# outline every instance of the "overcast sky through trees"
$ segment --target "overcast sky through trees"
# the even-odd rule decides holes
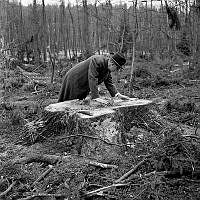
[[[60,0],[45,0],[45,4],[60,4]],[[114,4],[117,4],[121,2],[122,3],[126,2],[129,3],[130,3],[130,1],[124,0],[112,0],[110,1]],[[22,4],[26,6],[26,5],[31,4],[32,4],[33,0],[21,0]],[[76,0],[64,0],[66,4],[69,2],[73,4],[76,3]],[[88,0],[88,3],[93,3],[96,1],[94,0]],[[40,4],[41,4],[42,0],[37,0],[37,3]],[[103,1],[104,0],[99,0],[99,2],[105,2],[105,0]],[[82,2],[82,0],[78,0],[78,2]]]

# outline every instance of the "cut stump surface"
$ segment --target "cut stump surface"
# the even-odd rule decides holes
[[[88,119],[98,117],[104,115],[115,113],[115,111],[121,108],[133,107],[144,106],[148,105],[152,103],[152,101],[143,99],[132,98],[132,99],[127,101],[117,100],[114,101],[114,105],[110,106],[105,106],[97,103],[96,106],[94,103],[90,105],[85,105],[81,103],[83,101],[76,100],[72,100],[59,103],[52,104],[46,107],[45,110],[49,112],[59,112],[72,111],[77,112],[78,116],[83,119]]]

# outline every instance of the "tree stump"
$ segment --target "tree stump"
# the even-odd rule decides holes
[[[85,156],[94,157],[98,159],[102,159],[108,157],[115,157],[126,148],[126,139],[123,134],[131,129],[131,122],[137,117],[138,113],[141,113],[153,102],[149,100],[137,99],[135,98],[128,101],[115,100],[113,105],[109,106],[93,101],[88,105],[83,103],[83,101],[75,100],[67,101],[59,103],[52,104],[46,107],[44,116],[49,116],[44,118],[40,122],[40,128],[43,127],[42,133],[49,132],[54,132],[53,136],[57,134],[62,135],[59,137],[59,143],[62,143],[67,146],[69,150],[74,152]],[[42,136],[46,137],[45,134]],[[51,124],[50,128],[48,126]]]

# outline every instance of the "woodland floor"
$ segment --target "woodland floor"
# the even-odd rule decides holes
[[[117,168],[104,168],[91,165],[85,162],[84,157],[74,154],[59,143],[59,136],[55,137],[51,137],[44,141],[36,143],[32,145],[23,145],[20,141],[24,133],[24,128],[25,124],[39,118],[45,106],[57,101],[61,80],[57,74],[54,85],[48,84],[50,77],[46,68],[33,73],[32,69],[28,74],[25,70],[23,75],[21,73],[16,81],[16,71],[12,70],[9,81],[13,84],[7,84],[7,88],[2,88],[2,92],[6,91],[0,101],[0,182],[0,199],[31,199],[35,200],[58,199],[104,199],[173,200],[179,199],[188,200],[195,200],[200,199],[200,84],[200,80],[188,78],[187,70],[182,65],[178,67],[158,65],[152,62],[137,62],[136,81],[134,85],[137,98],[152,99],[156,99],[161,103],[157,105],[159,114],[166,120],[179,126],[185,126],[192,131],[189,133],[195,137],[183,138],[176,134],[168,138],[164,141],[165,145],[155,146],[155,141],[157,136],[152,136],[152,133],[143,139],[139,145],[136,140],[135,150],[130,150],[116,158],[111,156],[102,160],[95,160],[99,162],[117,166]],[[36,153],[60,156],[70,156],[68,162],[62,160],[51,166],[45,163],[37,162],[13,164],[13,162],[19,159]],[[125,80],[129,80],[130,69],[128,65],[122,72],[120,76],[121,81],[117,83],[115,77],[114,80],[121,93],[128,94],[128,85]],[[138,166],[136,172],[132,174],[133,177],[117,186],[111,186],[124,174],[133,168],[145,158],[149,158],[147,162]],[[166,176],[165,171],[172,171],[168,165],[169,161],[178,172],[175,176]],[[40,180],[36,181],[39,177],[51,167],[53,168],[45,177]],[[108,186],[108,189],[103,190],[90,195],[87,191],[92,191]],[[192,173],[185,173],[185,166],[193,169]]]

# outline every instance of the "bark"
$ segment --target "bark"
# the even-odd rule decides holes
[[[45,6],[45,2],[46,1],[42,0],[42,41],[43,57],[43,61],[45,62],[47,58],[46,52],[47,44],[47,26],[46,15]]]
[[[34,62],[38,67],[40,60],[39,45],[39,21],[37,9],[37,4],[36,0],[33,0],[33,16],[32,20],[33,24],[33,41],[34,57]]]
[[[79,52],[83,47],[83,41],[81,29],[80,20],[80,13],[78,4],[78,0],[76,0],[76,4],[77,16],[78,20],[77,18],[78,22],[78,25],[77,23],[78,27],[78,39],[79,43],[77,44],[79,44],[78,48],[79,46]]]
[[[91,54],[91,46],[90,41],[89,26],[89,16],[88,7],[87,0],[82,0],[83,6],[83,41],[84,45],[85,57],[88,58]]]
[[[99,39],[100,41],[99,32],[99,18],[97,4],[98,1],[96,0],[95,3],[95,13],[97,17],[96,18],[96,37],[95,42],[96,40],[96,45],[95,46],[97,50],[99,55],[100,55],[100,50]]]
[[[72,48],[73,56],[77,56],[76,41],[76,36],[75,25],[73,16],[71,11],[70,4],[68,4],[68,8],[71,20],[72,26]]]
[[[112,5],[110,0],[108,0],[106,4],[106,48],[108,53],[110,51],[109,47],[110,39],[110,32],[111,34],[110,29],[111,25],[112,11]]]
[[[52,69],[51,72],[51,78],[50,83],[53,84],[54,77],[55,73],[55,54],[53,58],[52,55],[52,54],[50,49],[48,49],[49,56],[52,68],[50,69]]]
[[[131,74],[130,78],[129,91],[129,95],[132,96],[133,92],[133,87],[135,80],[134,71],[136,70],[135,67],[135,53],[136,49],[135,49],[137,37],[138,37],[138,21],[137,17],[138,19],[137,13],[137,0],[136,1],[134,4],[133,2],[133,14],[134,20],[133,18],[134,24],[134,29],[132,33],[133,42],[132,45],[132,59],[131,70],[130,74]]]
[[[196,0],[196,4],[195,8],[196,14],[197,32],[196,31],[197,36],[196,47],[196,51],[194,57],[194,69],[196,73],[196,76],[199,77],[200,77],[200,0]]]

